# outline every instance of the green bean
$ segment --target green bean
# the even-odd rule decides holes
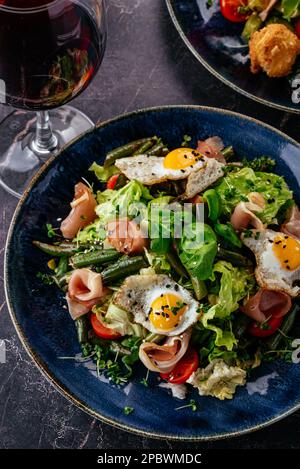
[[[185,268],[181,262],[179,258],[176,253],[173,252],[175,251],[170,251],[166,253],[166,258],[168,262],[169,262],[171,266],[177,273],[180,277],[188,278],[188,274]]]
[[[33,241],[33,245],[34,245],[42,251],[47,254],[54,257],[69,257],[78,252],[78,245],[71,243],[70,244],[66,243],[63,245],[52,245],[44,243],[37,241]]]
[[[191,279],[195,294],[197,300],[199,301],[204,298],[207,294],[207,291],[206,286],[204,281],[200,280],[196,277],[191,277]]]
[[[227,146],[229,147],[225,147],[221,152],[225,159],[228,161],[234,156],[234,151],[233,146]]]
[[[92,251],[85,253],[78,253],[69,260],[74,268],[81,268],[86,267],[92,265],[101,265],[117,259],[121,256],[121,253],[113,249],[100,250]]]
[[[102,278],[104,283],[107,284],[112,283],[117,280],[124,277],[137,273],[141,269],[147,267],[147,263],[142,256],[132,257],[133,258],[125,257],[120,259],[114,264],[104,269],[101,273]]]
[[[143,144],[134,152],[132,156],[143,155],[143,154],[147,154],[147,151],[153,147],[153,141],[151,140],[149,141],[148,141]]]
[[[55,275],[57,280],[58,280],[62,277],[68,272],[69,268],[69,258],[67,257],[61,257],[58,264],[57,268],[55,270]]]
[[[162,151],[164,147],[163,143],[156,143],[158,144],[154,144],[145,154],[150,155],[160,156]]]
[[[248,267],[252,265],[251,261],[249,259],[242,255],[238,253],[231,251],[226,250],[222,248],[219,245],[218,250],[216,257],[218,258],[218,259],[227,261],[231,263],[235,266],[246,267]]]
[[[299,304],[295,303],[292,309],[284,319],[279,330],[271,337],[268,339],[264,341],[264,345],[270,350],[277,350],[284,336],[289,334],[295,322],[296,317],[299,313],[299,308],[300,310]]]
[[[78,340],[80,344],[83,344],[88,342],[88,336],[89,322],[87,316],[83,316],[75,320],[75,325],[76,327]]]
[[[156,137],[149,137],[151,138],[146,138],[137,140],[129,143],[123,146],[117,148],[109,152],[106,157],[104,164],[104,168],[110,166],[115,163],[116,160],[125,157],[133,155],[141,146],[142,145],[148,142],[152,142],[152,144],[156,141]]]

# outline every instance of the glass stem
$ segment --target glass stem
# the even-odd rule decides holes
[[[36,131],[35,137],[32,142],[31,145],[32,150],[39,156],[46,156],[53,152],[58,146],[58,141],[52,130],[51,121],[50,123],[49,113],[46,111],[40,111],[42,112],[37,112],[37,116]]]

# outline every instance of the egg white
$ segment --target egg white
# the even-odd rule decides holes
[[[255,254],[257,265],[255,272],[256,280],[261,287],[276,290],[284,291],[293,297],[300,295],[300,287],[293,285],[295,281],[300,280],[300,267],[294,270],[289,271],[281,267],[280,262],[277,258],[273,250],[273,240],[279,235],[285,236],[284,234],[268,229],[258,233],[256,230],[251,230],[253,236],[249,237],[243,237],[243,243]]]
[[[120,288],[114,300],[117,305],[132,313],[134,317],[134,321],[153,333],[168,336],[173,336],[181,334],[199,319],[199,314],[197,311],[199,304],[186,289],[179,285],[166,275],[151,274],[153,275],[137,275],[128,277]],[[153,325],[149,319],[151,305],[155,299],[159,298],[163,294],[173,294],[179,297],[187,305],[186,310],[179,320],[178,326],[170,330],[166,330],[158,329]]]

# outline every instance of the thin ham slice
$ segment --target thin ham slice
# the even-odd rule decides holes
[[[248,196],[249,202],[240,202],[235,208],[231,216],[231,223],[233,227],[236,231],[243,231],[250,226],[256,229],[261,231],[265,229],[264,225],[257,215],[253,212],[260,212],[264,209],[265,202],[261,194],[257,193],[250,193]]]
[[[204,141],[198,141],[197,151],[198,151],[203,155],[209,158],[213,158],[224,164],[226,163],[226,161],[222,153],[220,152],[224,149],[224,145],[223,142],[220,137],[215,136],[209,138]]]
[[[277,291],[265,289],[261,288],[255,295],[249,299],[245,305],[241,308],[243,312],[254,320],[260,323],[264,322],[271,316],[279,318],[285,316],[290,310],[292,305],[291,298],[287,293],[281,291]]]
[[[178,336],[169,337],[162,346],[155,343],[145,342],[140,346],[139,353],[139,358],[150,371],[163,373],[167,373],[173,370],[178,362],[183,356],[187,350],[192,331],[188,330]]]
[[[74,270],[70,278],[68,288],[68,292],[66,297],[71,317],[75,319],[89,312],[92,308],[103,296],[107,294],[107,289],[103,287],[101,275],[92,271],[86,268]]]
[[[74,198],[71,204],[72,209],[66,219],[62,221],[60,229],[65,239],[73,239],[78,233],[79,229],[83,228],[95,220],[97,216],[95,210],[97,204],[95,198],[92,193],[91,189],[86,185],[81,182],[75,185],[75,193]]]
[[[288,235],[298,239],[300,239],[300,213],[299,209],[295,204],[290,211],[288,219],[281,227],[281,231]]]
[[[269,0],[269,2],[265,9],[261,12],[260,12],[259,16],[263,22],[265,22],[269,14],[274,7],[277,2],[277,0]]]
[[[142,253],[147,246],[147,239],[144,233],[137,224],[133,221],[131,221],[127,218],[120,219],[108,222],[106,227],[107,235],[107,239],[110,245],[120,252],[127,254],[138,254]]]

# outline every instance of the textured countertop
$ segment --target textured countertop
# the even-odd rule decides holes
[[[181,41],[170,20],[164,0],[109,0],[109,39],[105,58],[100,72],[88,90],[72,103],[96,121],[102,120],[143,107],[171,104],[193,104],[217,106],[247,114],[268,123],[299,140],[300,117],[268,108],[244,98],[218,81],[197,62]],[[156,448],[168,450],[218,448],[299,448],[300,432],[300,411],[267,429],[238,438],[208,443],[185,443],[151,440],[115,429],[88,416],[60,395],[44,378],[23,349],[11,322],[5,302],[3,283],[3,260],[5,239],[16,201],[0,188],[0,270],[0,339],[6,340],[7,364],[0,364],[0,448],[142,448]],[[12,111],[0,105],[0,119]]]

